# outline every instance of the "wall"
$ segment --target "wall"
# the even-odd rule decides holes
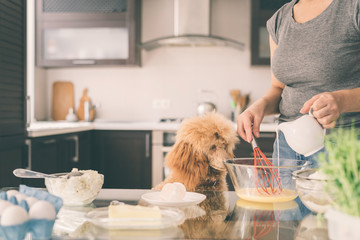
[[[238,88],[244,93],[250,93],[252,99],[257,99],[264,94],[270,83],[270,73],[268,67],[249,67],[249,50],[242,52],[229,48],[162,48],[143,54],[143,67],[139,68],[87,68],[65,69],[53,69],[47,71],[48,93],[47,98],[51,99],[51,87],[54,82],[60,80],[73,81],[75,88],[76,109],[78,106],[82,91],[86,86],[89,90],[88,94],[94,103],[102,105],[97,109],[97,118],[116,120],[156,120],[162,117],[188,117],[196,114],[196,107],[202,95],[200,93],[201,89],[215,91],[216,96],[215,102],[219,111],[230,117],[231,110],[229,89]],[[152,103],[153,99],[170,99],[170,109],[152,109]],[[51,104],[48,100],[48,110]]]
[[[250,93],[252,101],[262,96],[270,85],[270,69],[267,65],[262,67],[250,65],[250,0],[240,0],[243,4],[238,20],[242,28],[238,36],[245,45],[245,50],[241,51],[227,47],[171,47],[161,48],[148,52],[142,51],[142,67],[108,67],[49,69],[45,71],[46,85],[39,83],[47,99],[39,100],[35,108],[40,108],[35,113],[35,118],[39,120],[50,119],[51,107],[51,94],[52,84],[56,81],[70,81],[74,83],[75,91],[75,108],[77,108],[84,88],[89,88],[88,95],[97,106],[96,113],[97,118],[110,120],[129,121],[156,121],[162,117],[189,117],[195,115],[198,102],[202,99],[201,89],[213,91],[217,94],[213,99],[217,106],[219,111],[229,117],[231,113],[230,103],[231,99],[229,91],[234,88],[239,88],[244,93]],[[170,99],[170,105],[169,109],[153,109],[153,99]],[[44,76],[36,75],[35,82],[43,81]],[[45,108],[40,103],[47,103]]]

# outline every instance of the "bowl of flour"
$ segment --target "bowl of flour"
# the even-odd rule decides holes
[[[79,170],[75,168],[69,173],[64,173],[52,174],[60,177],[56,178],[45,178],[45,184],[48,191],[52,194],[62,198],[64,206],[80,206],[89,205],[96,198],[102,187],[104,182],[104,176],[96,171],[94,170]]]

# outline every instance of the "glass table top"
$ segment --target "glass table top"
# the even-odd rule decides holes
[[[293,201],[273,204],[264,204],[248,202],[239,198],[234,191],[218,192],[198,192],[205,195],[206,199],[199,204],[191,206],[179,208],[185,214],[185,220],[180,225],[162,229],[142,230],[131,229],[109,230],[97,226],[86,220],[85,216],[88,212],[97,208],[108,206],[111,201],[116,200],[134,205],[140,204],[145,206],[150,205],[140,198],[144,194],[150,192],[149,190],[107,189],[102,189],[96,200],[90,206],[82,207],[63,207],[60,211],[53,230],[53,239],[241,239],[286,240],[288,239],[305,240],[311,239],[328,240],[327,224],[325,220],[314,215],[304,206],[298,198]]]

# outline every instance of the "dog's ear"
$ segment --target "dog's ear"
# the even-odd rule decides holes
[[[203,153],[199,151],[195,151],[191,144],[180,141],[173,148],[166,156],[166,162],[168,166],[176,177],[182,179],[184,184],[188,191],[193,191],[200,183],[202,179],[206,178],[208,170],[208,161],[206,157]]]

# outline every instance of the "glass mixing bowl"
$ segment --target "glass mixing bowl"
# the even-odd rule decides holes
[[[324,187],[327,181],[330,181],[324,176],[318,175],[318,169],[308,169],[298,170],[293,172],[293,180],[295,184],[297,193],[302,202],[307,208],[316,213],[323,213],[330,207],[333,200],[329,194],[325,191]]]
[[[292,173],[297,170],[311,167],[310,161],[286,159],[275,159],[269,158],[270,164],[261,166],[257,165],[255,167],[253,158],[236,158],[224,161],[227,170],[237,195],[242,199],[257,202],[283,202],[290,201],[296,198],[297,195],[294,183],[292,179]],[[272,187],[274,191],[271,190]]]

